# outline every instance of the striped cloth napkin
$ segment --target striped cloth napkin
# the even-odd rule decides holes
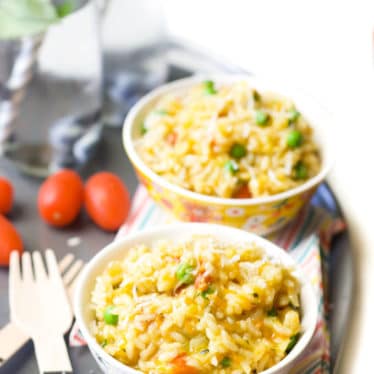
[[[327,282],[328,253],[333,236],[346,228],[342,218],[333,216],[327,210],[311,205],[304,209],[292,223],[282,230],[267,237],[271,241],[288,251],[310,279],[316,291],[319,301],[319,315],[317,327],[311,342],[302,356],[296,362],[290,374],[330,374],[330,357],[329,334],[327,323],[328,315],[328,302],[325,298]],[[131,211],[127,223],[118,231],[115,241],[129,233],[162,224],[172,222],[176,220],[156,205],[149,197],[144,187],[140,185],[135,194]],[[80,346],[85,344],[77,326],[75,324],[70,335],[70,346]]]

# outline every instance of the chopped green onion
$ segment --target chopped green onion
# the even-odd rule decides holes
[[[253,90],[253,98],[255,102],[259,102],[261,99],[261,97],[257,90]]]
[[[203,82],[204,86],[205,93],[209,95],[213,95],[217,93],[217,90],[215,89],[215,85],[213,81],[209,80]]]
[[[114,306],[110,306],[106,308],[104,312],[104,320],[106,324],[113,325],[117,325],[118,323],[119,316],[117,314],[113,313]]]
[[[277,315],[277,311],[274,307],[267,312],[267,316],[272,317],[276,317]]]
[[[101,345],[103,348],[108,344],[107,339],[105,339],[101,344]]]
[[[228,160],[225,164],[224,166],[225,170],[226,170],[232,174],[235,174],[238,170],[239,172],[239,167],[237,163],[233,160]]]
[[[168,111],[167,111],[164,109],[157,109],[153,111],[154,114],[163,115],[168,115]]]
[[[295,148],[300,147],[303,141],[303,137],[300,131],[296,130],[291,130],[293,131],[290,131],[287,137],[287,145],[291,148]]]
[[[184,284],[188,285],[193,283],[195,278],[193,274],[194,268],[193,266],[186,263],[181,263],[178,267],[176,271],[176,278],[183,284]]]
[[[213,294],[215,291],[215,289],[211,286],[207,286],[209,287],[205,290],[201,292],[201,296],[205,299],[208,299],[207,295]]]
[[[301,114],[295,109],[291,109],[288,114],[289,125],[290,124],[296,122],[298,118],[299,118]]]
[[[230,156],[236,159],[239,159],[245,156],[246,156],[247,152],[246,147],[239,143],[234,143],[231,147],[229,152]]]
[[[300,333],[294,334],[296,335],[291,336],[289,343],[285,351],[286,354],[290,353],[292,349],[293,349],[300,337]]]
[[[306,179],[308,175],[308,171],[306,166],[305,165],[302,161],[299,161],[294,168],[295,178],[296,179]]]
[[[142,136],[143,135],[149,130],[146,128],[144,121],[141,125],[140,131]]]
[[[227,368],[231,366],[231,360],[230,358],[226,356],[226,357],[223,358],[220,363],[223,368]]]
[[[256,111],[256,115],[255,120],[256,120],[256,124],[260,126],[266,126],[268,122],[270,117],[269,114],[263,111],[259,110],[260,111]]]

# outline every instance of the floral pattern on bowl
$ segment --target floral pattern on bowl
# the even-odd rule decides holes
[[[275,231],[281,228],[294,219],[303,206],[309,202],[317,187],[315,187],[305,192],[294,195],[286,199],[282,198],[277,201],[251,205],[246,205],[228,206],[211,203],[207,203],[202,200],[194,199],[187,196],[183,196],[173,191],[158,184],[136,168],[137,175],[154,201],[160,206],[171,213],[177,219],[181,221],[192,222],[205,222],[223,224],[243,229],[261,235],[265,235]]]

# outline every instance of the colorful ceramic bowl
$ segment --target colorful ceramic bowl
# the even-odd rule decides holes
[[[104,373],[119,374],[140,374],[140,372],[123,364],[107,353],[96,340],[92,332],[92,325],[94,314],[90,306],[90,300],[96,279],[103,271],[109,262],[123,258],[128,250],[134,246],[140,244],[150,245],[154,242],[166,238],[173,241],[186,240],[195,235],[212,235],[217,239],[226,242],[250,242],[254,243],[263,249],[267,255],[287,266],[291,266],[295,268],[294,274],[301,284],[300,300],[302,316],[301,322],[302,330],[300,338],[290,353],[282,360],[272,367],[262,372],[264,374],[287,374],[307,347],[312,337],[317,324],[318,308],[316,295],[310,283],[298,268],[293,259],[286,252],[269,241],[258,236],[238,229],[213,224],[191,223],[179,223],[159,227],[155,229],[138,232],[125,237],[108,245],[89,261],[79,279],[76,289],[74,300],[74,311],[79,328],[92,354]]]
[[[166,84],[148,94],[133,107],[126,118],[123,129],[123,140],[125,149],[141,182],[144,184],[153,200],[170,212],[180,221],[217,223],[238,227],[262,235],[272,232],[282,227],[295,218],[299,211],[307,204],[319,185],[325,178],[330,168],[331,160],[328,143],[332,126],[332,118],[326,111],[311,98],[296,90],[274,84],[269,84],[251,76],[235,75],[223,76],[193,77]],[[248,81],[249,85],[261,91],[273,91],[293,99],[297,107],[314,128],[316,141],[320,148],[322,160],[322,166],[319,174],[297,187],[282,193],[265,197],[238,199],[214,197],[193,192],[171,183],[154,172],[145,164],[137,153],[134,146],[134,140],[141,136],[141,126],[144,119],[163,95],[170,93],[182,93],[192,86],[207,79],[211,79],[218,83],[228,83],[239,80]]]

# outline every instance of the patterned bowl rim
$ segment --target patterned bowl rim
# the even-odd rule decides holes
[[[163,85],[147,94],[134,105],[127,115],[124,122],[122,134],[123,142],[124,147],[129,158],[135,167],[152,181],[164,188],[172,191],[176,194],[181,195],[187,198],[207,204],[234,206],[251,206],[261,204],[265,204],[287,199],[293,196],[301,194],[317,186],[325,179],[331,168],[333,163],[332,155],[330,153],[330,146],[327,146],[328,139],[324,135],[323,140],[319,145],[323,155],[322,160],[322,168],[318,174],[301,185],[281,193],[268,196],[249,198],[242,198],[238,199],[217,197],[205,195],[196,192],[190,191],[168,181],[151,170],[143,161],[137,153],[134,146],[134,139],[135,129],[139,126],[141,122],[138,118],[144,116],[148,112],[161,96],[173,92],[185,90],[197,83],[208,79],[213,80],[218,84],[244,80],[254,87],[266,87],[267,90],[278,92],[293,99],[300,98],[306,103],[310,111],[318,112],[318,117],[322,117],[320,122],[327,119],[329,123],[333,124],[333,117],[328,111],[313,99],[299,90],[292,88],[288,85],[282,89],[277,89],[278,85],[282,86],[282,84],[270,84],[263,80],[247,75],[196,75],[191,77],[178,80]],[[316,120],[312,125],[315,128]]]
[[[101,273],[109,262],[123,257],[127,250],[137,244],[143,243],[145,244],[166,238],[177,241],[188,239],[193,235],[212,235],[220,240],[232,243],[254,243],[258,245],[273,259],[294,268],[294,274],[301,284],[300,292],[302,315],[301,325],[303,330],[300,338],[290,353],[275,365],[261,373],[266,374],[279,374],[302,354],[310,342],[316,329],[318,317],[318,308],[317,297],[310,281],[291,256],[284,250],[272,242],[257,235],[240,229],[222,225],[206,223],[177,223],[164,225],[130,234],[109,244],[100,251],[88,262],[79,278],[75,291],[73,304],[75,316],[80,330],[89,347],[97,354],[99,358],[123,373],[131,373],[135,374],[140,372],[122,363],[107,353],[97,342],[91,331],[92,313],[89,309],[90,297],[96,277]]]

